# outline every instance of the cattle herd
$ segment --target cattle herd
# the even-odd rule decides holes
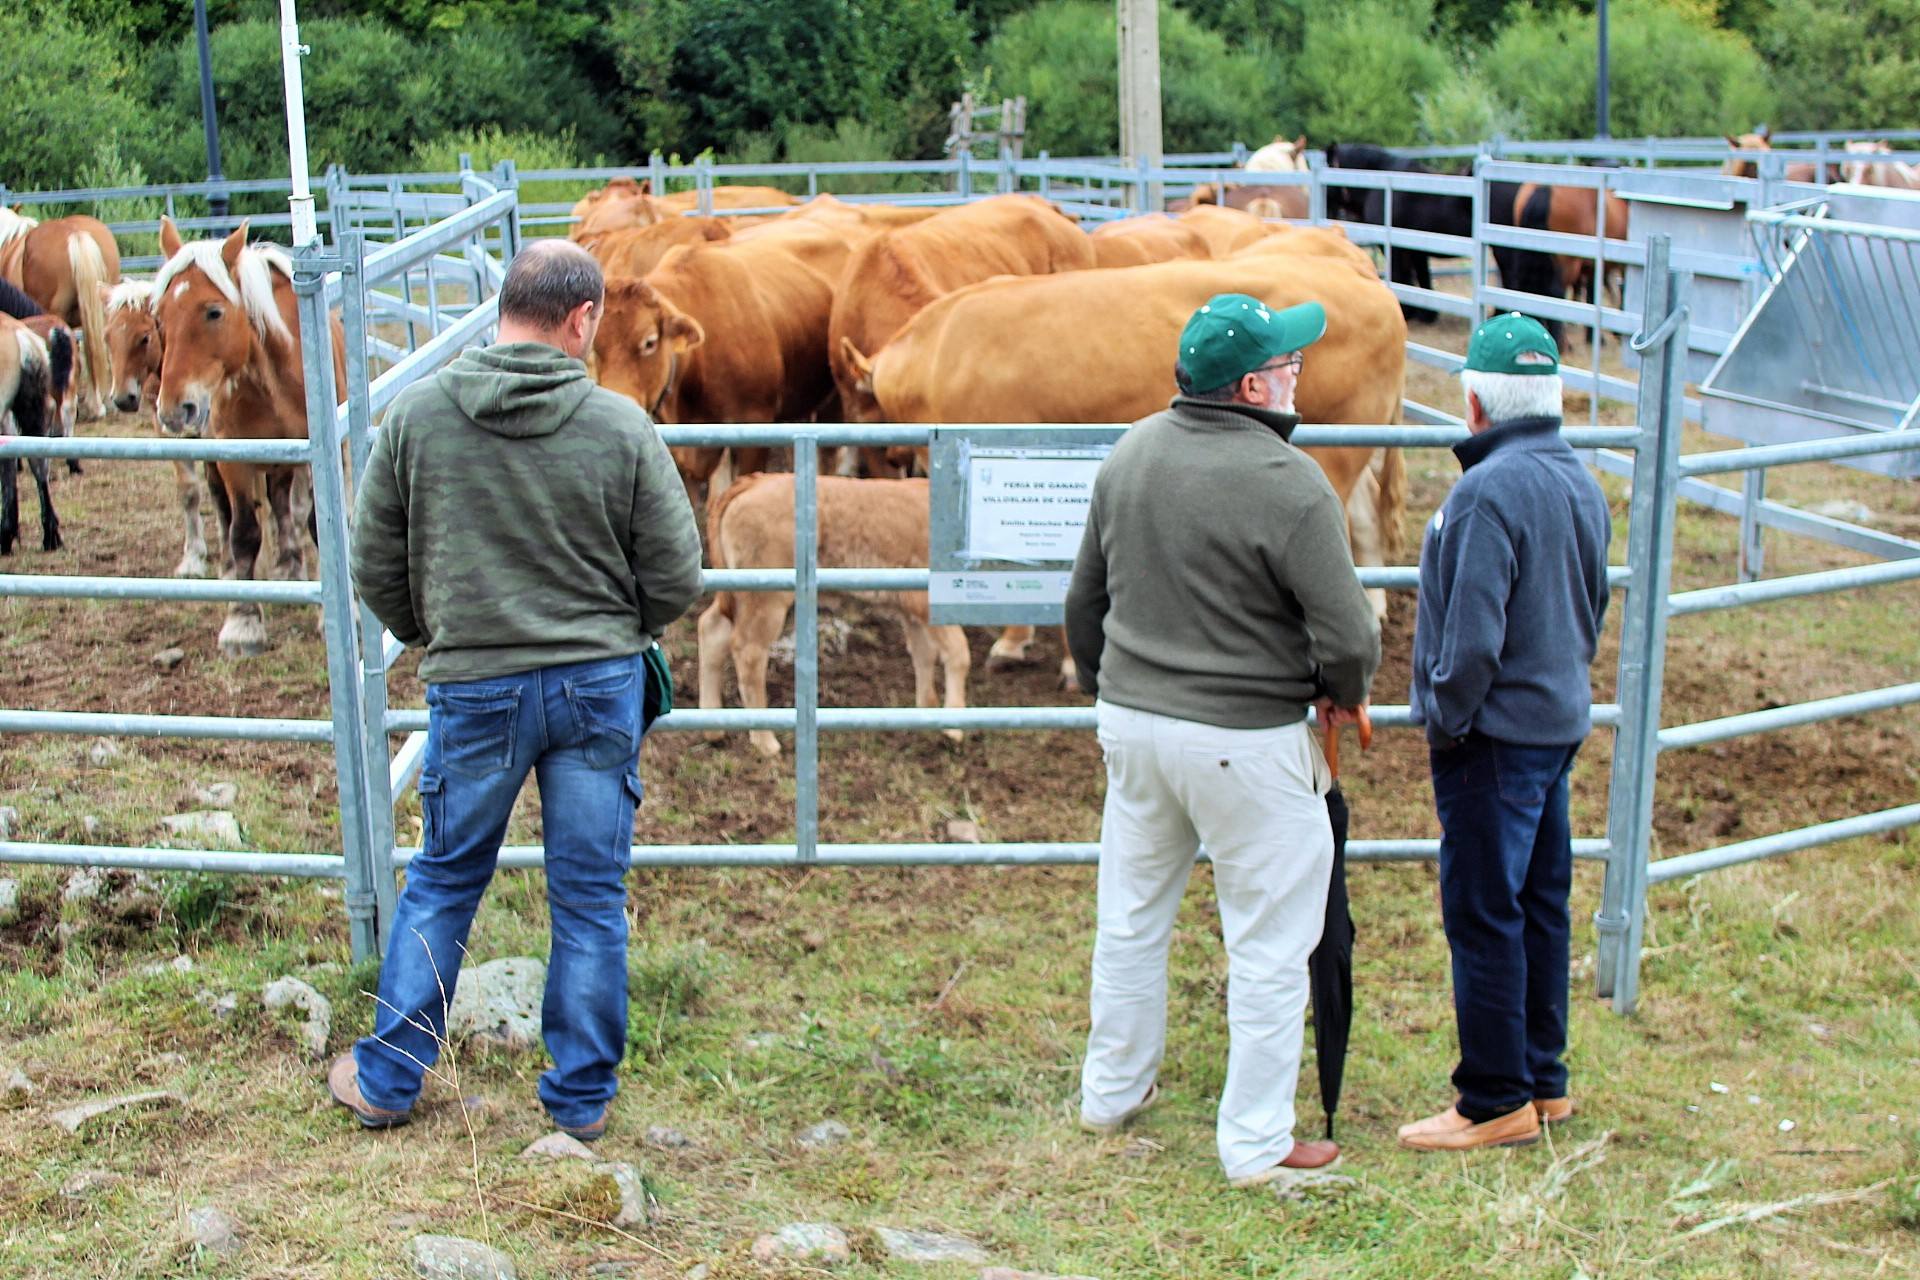
[[[656,197],[645,182],[617,178],[578,203],[572,234],[607,270],[607,302],[590,361],[595,378],[669,424],[780,422],[1128,422],[1163,408],[1174,391],[1173,356],[1180,325],[1210,295],[1242,290],[1278,306],[1318,300],[1328,312],[1326,337],[1311,350],[1296,393],[1302,418],[1315,423],[1391,423],[1400,415],[1407,324],[1369,256],[1336,228],[1296,227],[1215,203],[1103,224],[1092,233],[1036,195],[1005,195],[943,208],[849,203],[824,195],[804,201],[770,187],[713,187],[706,196],[720,217],[697,213],[692,193]],[[67,268],[54,288],[23,284],[43,319],[21,323],[0,315],[0,399],[10,431],[57,434],[70,424],[75,398],[151,414],[162,432],[223,438],[304,438],[307,429],[290,261],[273,245],[249,243],[245,224],[224,239],[185,243],[168,221],[162,232],[166,262],[153,282],[121,280],[110,233],[89,217],[40,226],[9,212],[0,222],[0,254],[40,244],[39,262]],[[251,578],[263,545],[262,497],[274,518],[277,577],[305,575],[300,524],[311,524],[311,492],[302,469],[208,464],[203,471],[218,532],[211,557],[198,475],[176,466],[185,537],[176,574]],[[928,490],[921,451],[882,448],[834,459],[819,492],[822,567],[916,566],[928,563]],[[791,566],[793,487],[765,450],[674,449],[674,459],[706,523],[714,568]],[[768,650],[784,628],[790,595],[721,593],[698,621],[701,705],[718,706],[729,657],[747,706],[764,706]],[[1310,449],[1348,508],[1358,562],[1379,565],[1398,551],[1406,479],[1395,450]],[[920,706],[935,706],[935,659],[945,668],[944,705],[963,707],[970,657],[959,628],[929,626],[924,592],[874,597],[902,617]],[[219,636],[231,656],[259,653],[267,639],[259,607],[234,605]],[[996,640],[988,666],[1024,659],[1033,632],[1014,628]],[[10,551],[18,520],[10,462],[0,547]],[[40,471],[46,548],[59,545]],[[778,752],[772,734],[754,735],[757,749]]]

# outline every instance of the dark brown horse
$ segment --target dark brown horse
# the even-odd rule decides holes
[[[1514,196],[1515,221],[1520,225],[1594,239],[1598,229],[1595,191],[1590,188],[1522,183]],[[1554,255],[1566,296],[1585,302],[1593,301],[1594,259],[1576,255]],[[1628,232],[1629,204],[1609,190],[1605,194],[1605,236],[1610,240],[1626,240]],[[1621,304],[1625,267],[1623,263],[1606,263],[1606,285],[1616,307]],[[1535,193],[1544,190],[1547,196],[1543,223],[1534,201]]]

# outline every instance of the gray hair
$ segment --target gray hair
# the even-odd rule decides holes
[[[587,251],[565,240],[540,241],[522,250],[509,265],[499,296],[500,315],[543,330],[558,329],[574,309],[587,302],[598,304],[604,299],[604,277],[600,265]]]
[[[1195,389],[1191,378],[1184,366],[1176,363],[1175,374],[1176,387],[1182,396],[1191,399],[1219,403],[1231,403],[1235,401],[1240,378],[1236,378],[1224,385],[1216,388]]]
[[[1498,423],[1524,417],[1561,417],[1563,412],[1562,381],[1558,375],[1516,374],[1462,369],[1460,376],[1463,392],[1477,397],[1489,422]]]

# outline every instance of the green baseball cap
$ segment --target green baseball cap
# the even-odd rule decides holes
[[[1471,337],[1462,370],[1523,375],[1558,375],[1559,362],[1556,344],[1540,322],[1516,312],[1491,317],[1477,327]]]
[[[1195,312],[1182,331],[1177,360],[1195,391],[1212,391],[1232,383],[1275,358],[1303,349],[1325,335],[1326,312],[1319,302],[1308,302],[1275,311],[1250,294],[1217,294]]]

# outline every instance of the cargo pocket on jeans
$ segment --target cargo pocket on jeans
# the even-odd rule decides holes
[[[435,851],[438,838],[444,827],[444,779],[439,775],[423,771],[418,778],[417,788],[420,793],[423,829],[422,842],[423,853],[431,854]]]
[[[590,766],[596,769],[605,769],[635,757],[638,751],[639,701],[636,678],[637,660],[622,672],[590,680],[566,682],[566,695],[576,717],[581,737],[578,745]]]

